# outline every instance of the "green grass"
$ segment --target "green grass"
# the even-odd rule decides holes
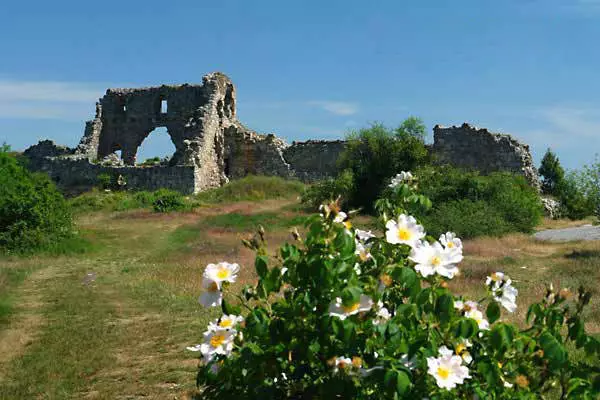
[[[15,305],[17,301],[17,296],[15,292],[16,288],[23,282],[30,271],[29,269],[17,269],[0,267],[0,330],[7,325],[15,310]]]
[[[306,220],[305,216],[292,215],[272,212],[263,212],[261,213],[252,214],[230,213],[206,217],[201,223],[201,227],[220,228],[235,231],[246,231],[255,229],[261,224],[265,229],[284,228],[303,225]]]
[[[234,180],[220,188],[212,189],[202,192],[195,196],[198,201],[205,203],[215,203],[245,201],[257,201],[269,199],[288,198],[294,195],[299,195],[303,192],[305,185],[299,181],[285,179],[277,177],[257,176],[248,176],[238,180]]]

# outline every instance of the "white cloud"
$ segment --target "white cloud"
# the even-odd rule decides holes
[[[335,101],[314,100],[307,102],[307,105],[317,107],[322,109],[333,114],[343,116],[347,116],[352,115],[357,113],[359,109],[358,103]]]
[[[0,118],[41,119],[76,120],[83,120],[93,117],[96,102],[104,93],[106,89],[105,85],[80,82],[31,81],[7,79],[0,79]]]

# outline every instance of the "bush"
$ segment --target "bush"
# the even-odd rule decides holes
[[[346,170],[335,178],[328,178],[307,187],[301,197],[301,202],[309,208],[314,211],[322,204],[326,202],[335,200],[339,197],[343,207],[347,206],[348,194],[353,192],[354,187],[353,176],[351,170]]]
[[[559,198],[563,207],[563,212],[570,218],[575,219],[579,219],[593,214],[600,218],[600,159],[596,158],[590,165],[586,165],[580,170],[576,170],[569,173],[564,180],[559,192]]]
[[[185,197],[179,192],[167,189],[160,189],[154,193],[154,198],[152,204],[154,211],[163,213],[175,211],[179,211],[183,210],[186,206]]]
[[[418,214],[427,221],[431,231],[437,235],[452,229],[466,237],[489,235],[495,236],[510,232],[531,232],[540,221],[543,214],[543,208],[538,194],[526,181],[523,177],[507,173],[493,173],[484,177],[475,172],[466,172],[447,166],[422,168],[419,172],[419,184],[425,195],[431,199],[435,206],[429,213]],[[477,220],[473,221],[472,213],[477,213]]]
[[[347,138],[347,143],[344,151],[340,157],[339,166],[341,170],[349,170],[352,174],[353,190],[346,195],[348,203],[351,207],[361,207],[368,212],[373,210],[375,200],[379,198],[389,182],[390,178],[403,170],[407,171],[412,170],[426,162],[428,155],[423,136],[425,128],[420,120],[416,118],[409,118],[396,129],[390,129],[380,124],[375,124],[368,128],[364,128],[350,134]]]
[[[240,269],[240,265],[223,262],[206,266],[200,303],[207,307],[220,307],[223,315],[209,324],[202,344],[187,349],[202,353],[197,382],[203,399],[424,399],[440,400],[459,399],[533,399],[547,398],[592,399],[600,392],[597,362],[600,352],[600,340],[586,333],[583,315],[592,295],[581,287],[575,295],[566,289],[556,292],[549,286],[544,299],[529,306],[524,329],[500,319],[504,311],[515,312],[518,292],[509,278],[500,272],[491,274],[483,285],[487,293],[477,303],[451,293],[449,286],[463,257],[462,242],[451,234],[444,235],[439,242],[425,233],[423,227],[406,214],[408,204],[427,208],[429,201],[403,182],[377,207],[382,213],[378,228],[386,235],[378,236],[353,228],[337,202],[325,205],[321,214],[309,218],[305,239],[283,245],[276,255],[269,254],[263,229],[244,244],[256,252],[255,267],[258,283],[244,286],[240,294],[229,293]]]
[[[43,249],[51,249],[72,236],[72,218],[70,208],[62,195],[56,188],[53,182],[44,174],[35,174],[31,173],[18,163],[15,157],[4,151],[0,151],[0,248],[5,250],[23,253],[27,253]]]

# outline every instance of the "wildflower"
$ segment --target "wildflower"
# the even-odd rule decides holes
[[[418,244],[421,239],[425,237],[424,227],[418,224],[414,217],[401,214],[397,220],[389,220],[386,224],[386,242],[393,244],[405,244],[414,247]]]
[[[205,307],[211,307],[220,306],[222,302],[222,292],[221,294],[219,283],[213,280],[207,278],[203,278],[202,285],[204,291],[201,295],[198,300],[201,305]]]
[[[341,211],[337,213],[334,219],[334,222],[337,223],[342,223],[347,219],[347,215],[345,212]]]
[[[446,250],[458,250],[462,252],[462,242],[460,238],[456,237],[456,235],[452,232],[448,232],[446,233],[441,235],[439,239],[439,240]]]
[[[391,179],[391,183],[388,185],[390,188],[394,188],[404,182],[410,182],[413,180],[413,176],[411,172],[401,171],[401,172]]]
[[[428,373],[434,377],[438,386],[448,390],[455,388],[459,384],[464,383],[464,380],[470,378],[468,367],[462,365],[462,357],[454,355],[454,353],[443,345],[439,350],[440,357],[437,358],[433,357],[427,357]]]
[[[479,329],[484,330],[489,330],[489,323],[484,317],[482,312],[476,309],[471,309],[465,313],[465,317],[473,319],[477,322]]]
[[[235,263],[221,262],[217,264],[208,264],[206,268],[204,273],[204,277],[212,280],[218,283],[220,288],[221,282],[229,282],[234,283],[239,271],[239,265]]]
[[[362,262],[365,262],[372,258],[372,256],[370,252],[371,245],[369,244],[364,244],[360,241],[356,241],[355,252],[356,256],[357,254],[359,258]]]
[[[359,229],[355,229],[355,233],[358,240],[364,242],[365,242],[374,237],[376,236],[370,231],[366,231]]]
[[[233,342],[236,332],[233,330],[222,330],[212,331],[210,330],[204,333],[205,340],[203,344],[201,344],[199,348],[201,353],[208,359],[212,359],[216,354],[227,355],[229,354],[233,348]]]
[[[236,325],[244,321],[244,319],[242,316],[232,315],[234,314],[228,315],[224,314],[222,317],[214,322],[210,322],[208,329],[210,331],[227,330],[235,328]]]
[[[516,297],[519,291],[512,285],[512,281],[501,272],[496,272],[487,277],[486,284],[490,289],[494,299],[510,312],[514,312],[517,308],[516,301]]]
[[[380,323],[384,323],[388,320],[393,316],[389,311],[384,305],[383,302],[380,301],[377,303],[378,309],[376,316],[378,316],[373,320],[373,324],[375,325],[379,325]]]
[[[459,300],[454,302],[454,308],[462,312],[467,312],[471,310],[477,310],[479,306],[480,305],[476,302],[472,301],[468,301],[464,302]]]
[[[344,306],[340,297],[337,297],[334,302],[330,305],[329,310],[329,316],[335,316],[343,320],[349,316],[354,315],[361,312],[368,311],[372,308],[373,304],[373,300],[367,295],[361,294],[358,302],[349,306]]]
[[[472,343],[467,339],[461,338],[459,342],[455,347],[455,353],[460,356],[466,364],[470,364],[472,361],[472,357],[469,351],[468,352],[468,348],[472,347]]]
[[[446,251],[438,241],[432,245],[427,242],[420,242],[420,244],[412,248],[409,259],[417,264],[414,268],[424,277],[430,276],[436,273],[440,275],[452,279],[458,271],[456,264],[462,260],[462,253]]]
[[[340,371],[340,370],[344,370],[349,367],[352,366],[352,361],[350,358],[346,357],[336,357],[334,363],[334,373],[336,373]]]

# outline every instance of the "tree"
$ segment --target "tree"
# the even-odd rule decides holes
[[[397,129],[390,129],[379,123],[376,123],[369,127],[348,134],[346,147],[340,158],[339,165],[341,171],[347,170],[351,171],[353,178],[353,191],[346,196],[351,207],[361,207],[367,211],[372,211],[375,202],[389,183],[390,178],[394,176],[402,170],[409,171],[424,163],[428,155],[423,139],[425,129],[421,121],[417,118],[412,117],[404,121]]]
[[[564,180],[565,172],[561,165],[559,160],[555,153],[554,154],[550,148],[548,148],[543,158],[538,172],[543,176],[542,185],[542,189],[544,193],[557,196],[559,195],[559,190]]]

